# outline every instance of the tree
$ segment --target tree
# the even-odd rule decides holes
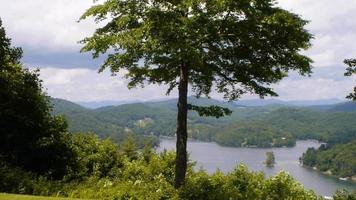
[[[130,160],[134,160],[137,159],[138,155],[138,149],[135,142],[133,135],[129,134],[124,140],[122,145],[121,146],[120,150],[122,151],[124,155],[128,157]]]
[[[267,167],[273,167],[275,163],[275,157],[273,152],[266,152],[266,159],[265,163]]]
[[[221,117],[232,112],[227,109],[216,106],[202,107],[187,104],[187,96],[189,87],[198,98],[203,95],[208,97],[213,89],[222,94],[226,100],[235,100],[245,93],[256,93],[262,98],[269,95],[277,96],[270,85],[279,81],[291,70],[298,71],[302,76],[311,74],[311,59],[299,53],[301,49],[307,49],[310,45],[311,34],[303,28],[308,23],[297,15],[277,7],[275,0],[169,0],[165,1],[157,0],[107,0],[101,4],[94,5],[83,14],[80,21],[93,16],[97,23],[104,23],[93,35],[82,40],[83,45],[82,52],[92,52],[94,59],[102,55],[108,56],[99,71],[101,72],[108,68],[115,74],[122,70],[127,70],[125,77],[129,79],[128,87],[143,86],[147,84],[163,84],[168,85],[167,96],[173,90],[178,87],[179,96],[178,101],[176,159],[176,169],[175,186],[179,187],[184,183],[187,166],[187,154],[186,150],[187,136],[187,115],[188,109],[197,111],[199,115]]]
[[[11,46],[11,40],[7,37],[0,19],[0,160],[12,165],[41,174],[47,174],[55,178],[59,178],[65,174],[72,158],[72,152],[67,142],[69,138],[66,121],[59,117],[51,115],[51,110],[48,97],[43,93],[38,71],[33,72],[23,67],[20,61],[22,54],[21,48],[15,48]]]
[[[356,74],[356,59],[348,59],[344,60],[344,63],[348,66],[346,70],[345,76],[352,76],[350,75]],[[353,93],[351,93],[346,97],[353,100],[356,101],[356,87],[355,85]]]

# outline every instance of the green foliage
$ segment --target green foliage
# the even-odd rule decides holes
[[[355,107],[353,102],[331,106],[329,112],[321,111],[305,108],[298,108],[275,106],[251,107],[239,107],[231,103],[226,103],[211,99],[203,98],[198,99],[191,97],[188,99],[189,103],[205,107],[213,105],[218,105],[222,107],[226,107],[234,111],[230,117],[224,117],[217,119],[212,117],[208,118],[204,118],[193,112],[189,113],[188,118],[188,136],[192,138],[204,141],[215,141],[222,145],[237,146],[246,145],[245,139],[248,141],[250,146],[267,147],[273,146],[277,147],[288,146],[294,146],[296,139],[315,139],[332,144],[339,143],[345,143],[356,138],[356,125],[354,121],[356,113],[351,110]],[[69,120],[69,126],[78,130],[85,125],[87,131],[93,131],[100,126],[92,127],[100,123],[108,123],[107,127],[116,126],[124,127],[130,130],[128,133],[111,131],[108,129],[101,129],[100,133],[101,137],[107,137],[108,135],[115,141],[121,143],[128,134],[132,133],[140,148],[144,146],[145,138],[152,139],[151,144],[157,144],[157,140],[154,136],[174,136],[176,119],[175,115],[176,109],[176,100],[167,100],[167,101],[132,104],[108,107],[95,110],[87,110],[83,113],[78,109],[74,112],[82,114],[75,114],[70,111],[73,106],[69,104],[67,109],[65,105],[60,105],[54,104],[54,109],[56,113],[63,114],[69,119],[74,118],[79,115],[84,117],[88,111],[92,114],[89,115],[97,121],[89,124],[82,123],[86,118],[78,117],[76,121]]]
[[[188,174],[186,184],[178,190],[174,189],[172,182],[174,169],[170,163],[174,163],[174,153],[164,153],[160,155],[154,154],[148,163],[140,159],[133,161],[126,160],[122,175],[116,178],[90,179],[82,183],[73,189],[70,196],[74,197],[104,199],[176,199],[190,200],[241,199],[261,200],[264,199],[286,199],[297,200],[304,199],[306,200],[317,199],[317,196],[312,192],[306,190],[289,175],[285,173],[281,173],[274,177],[265,180],[263,173],[249,172],[245,166],[239,166],[232,172],[226,175],[220,172],[209,175],[205,171],[193,172],[190,167]]]
[[[70,180],[73,179],[83,179],[87,177],[93,176],[101,178],[104,177],[112,177],[118,172],[118,168],[122,167],[122,160],[119,155],[119,150],[117,145],[111,142],[107,139],[102,141],[96,135],[92,134],[75,134],[72,138],[72,147],[75,152],[76,162],[76,167],[72,169],[72,172],[68,174],[66,178]]]
[[[148,162],[143,156],[139,156],[136,160],[132,160],[128,156],[124,154],[123,165],[115,176],[102,178],[92,177],[72,188],[69,196],[82,198],[105,199],[177,199],[177,192],[172,185],[174,174],[174,153],[163,153],[159,155],[155,154],[151,154]]]
[[[316,139],[320,141],[326,142],[331,145],[341,143],[346,143],[352,140],[356,139],[356,124],[353,122],[356,116],[356,112],[323,112],[297,108],[283,108],[278,110],[274,111],[269,114],[263,119],[261,123],[270,125],[284,132],[288,132],[292,134],[292,136],[298,139]]]
[[[256,200],[263,199],[279,200],[281,199],[300,200],[304,199],[307,200],[318,199],[316,195],[311,191],[306,190],[289,175],[283,172],[280,173],[274,177],[265,180],[263,173],[250,172],[245,166],[240,165],[232,172],[226,175],[220,172],[209,175],[202,171],[196,173],[188,176],[186,184],[180,191],[180,195],[181,199],[212,200],[219,199],[219,200],[242,199]]]
[[[6,194],[1,194],[0,192],[0,200],[79,200],[77,199],[68,198],[52,197],[42,196],[24,195]]]
[[[2,72],[6,70],[12,70],[16,71],[17,70],[13,68],[12,65],[20,65],[20,60],[22,56],[22,50],[21,48],[11,47],[11,41],[10,39],[6,37],[6,33],[4,28],[2,26],[2,22],[0,18],[0,64],[1,70]]]
[[[238,99],[243,93],[257,93],[261,98],[269,95],[278,96],[269,85],[277,82],[286,77],[289,71],[296,71],[303,76],[311,73],[311,59],[300,54],[301,50],[309,49],[312,35],[303,27],[308,23],[297,15],[277,7],[277,3],[273,0],[249,0],[242,2],[231,0],[218,1],[212,0],[201,0],[193,1],[189,0],[169,1],[106,0],[100,4],[93,6],[82,15],[81,20],[91,17],[105,25],[97,29],[93,35],[82,40],[83,45],[82,52],[92,52],[94,59],[104,54],[106,58],[100,69],[101,72],[109,68],[113,75],[126,70],[125,77],[129,79],[128,88],[150,84],[163,84],[168,85],[167,95],[178,86],[179,94],[177,129],[177,172],[176,187],[180,187],[184,182],[186,171],[187,115],[188,107],[187,102],[188,84],[197,97],[208,96],[214,88],[217,93],[222,93],[225,99],[232,100]],[[207,108],[196,106],[189,106],[199,114],[220,117],[226,114],[232,114],[229,109],[215,106]]]
[[[98,29],[93,36],[86,38],[81,42],[85,45],[81,51],[92,51],[94,57],[98,57],[102,54],[109,53],[100,70],[108,68],[114,73],[124,69],[128,70],[126,77],[130,79],[129,87],[143,85],[145,81],[152,83],[165,84],[169,85],[168,93],[178,85],[177,79],[180,75],[180,66],[185,65],[189,70],[189,81],[197,96],[209,94],[215,85],[218,93],[223,93],[225,97],[232,100],[237,98],[242,94],[251,91],[261,96],[276,95],[268,84],[277,82],[283,78],[289,70],[295,70],[304,75],[310,73],[310,59],[300,54],[300,49],[307,49],[310,45],[309,40],[313,37],[303,28],[307,23],[298,16],[285,10],[278,8],[273,0],[263,1],[250,0],[237,3],[233,0],[219,1],[209,1],[205,0],[193,1],[155,1],[151,2],[130,0],[126,1],[107,0],[101,4],[93,6],[84,13],[80,20],[92,17],[98,22],[102,22],[106,24]],[[236,87],[237,83],[242,87]]]
[[[59,99],[51,98],[51,104],[53,104],[53,115],[63,115],[68,122],[70,132],[93,132],[97,134],[102,137],[107,137],[111,134],[115,133],[115,135],[120,135],[124,134],[124,130],[121,126],[106,122],[99,119],[96,115],[94,111],[85,108],[81,106],[71,102],[65,100]]]
[[[322,145],[318,150],[312,149],[314,148],[309,148],[306,153],[304,153],[301,159],[302,163],[307,166],[315,167],[322,171],[329,171],[333,174],[340,177],[350,177],[356,175],[356,156],[355,158],[356,150],[356,140],[346,144],[338,144],[331,147],[326,147],[328,146]]]
[[[355,112],[356,110],[356,102],[354,101],[351,101],[347,102],[334,105],[331,105],[333,106],[326,111],[339,112]]]
[[[333,196],[334,200],[355,200],[356,198],[356,191],[352,193],[350,193],[346,191],[340,190],[342,191],[337,191],[335,195]]]
[[[356,74],[356,59],[347,59],[343,62],[348,66],[346,70],[345,76],[350,76],[354,74]],[[354,93],[351,93],[346,97],[353,100],[356,101],[356,86],[354,89]]]
[[[263,147],[265,148],[270,147],[295,146],[295,138],[292,137],[290,133],[275,128],[264,123],[259,122],[255,121],[253,122],[238,122],[229,126],[222,128],[222,130],[216,134],[216,142],[220,144],[228,146],[243,147],[243,146],[248,147]]]
[[[31,71],[24,68],[20,62],[22,51],[20,48],[12,48],[10,40],[6,36],[0,20],[0,112],[0,160],[3,160],[10,164],[41,174],[45,174],[54,178],[60,178],[65,174],[72,163],[72,152],[66,141],[68,137],[66,122],[60,117],[52,116],[48,98],[42,90],[42,86],[39,77],[38,71]]]
[[[266,152],[266,159],[265,163],[267,167],[273,167],[275,163],[275,159],[274,154],[273,152]]]
[[[43,176],[39,176],[33,173],[25,171],[18,167],[10,166],[5,163],[0,163],[0,192],[3,192],[19,194],[29,194],[47,196],[52,195],[57,193],[61,193],[62,188],[63,189],[64,185],[57,181],[49,181],[47,177]]]
[[[293,177],[289,175],[285,172],[282,172],[277,175],[268,179],[266,185],[266,189],[262,191],[264,191],[264,198],[261,199],[279,200],[281,199],[296,200],[315,200],[320,199],[311,191],[306,191],[301,184],[297,183],[293,178]]]
[[[175,152],[163,152],[158,154],[148,150],[137,151],[135,159],[129,158],[132,152],[128,151],[129,155],[110,140],[101,140],[97,136],[88,134],[73,135],[71,143],[76,152],[79,172],[74,170],[62,180],[57,181],[12,167],[1,164],[0,171],[0,192],[9,192],[23,194],[30,194],[46,196],[55,196],[91,199],[132,199],[143,200],[180,199],[184,200],[247,199],[255,200],[270,199],[312,200],[318,198],[314,193],[305,189],[286,173],[281,173],[273,177],[266,179],[262,173],[251,172],[243,165],[237,166],[235,170],[227,174],[218,171],[211,175],[203,171],[194,172],[192,163],[189,164],[186,184],[179,189],[174,189],[174,174]]]
[[[302,165],[311,166],[316,166],[317,162],[317,150],[314,148],[308,148],[306,152],[304,153],[303,154],[301,158],[300,157],[300,161],[304,164]]]
[[[230,109],[221,107],[216,105],[207,107],[199,106],[188,104],[188,108],[189,110],[193,110],[197,112],[200,116],[213,116],[217,118],[219,118],[227,115],[231,115],[232,113],[232,111]]]
[[[137,159],[137,153],[138,149],[135,143],[134,139],[130,134],[125,140],[122,145],[121,147],[121,151],[131,160],[133,160]]]
[[[100,136],[100,138],[109,138],[119,144],[123,142],[125,138],[132,134],[139,148],[143,148],[145,142],[152,146],[158,146],[159,142],[158,138],[150,134],[152,130],[156,130],[157,123],[151,124],[147,123],[148,125],[144,126],[140,126],[140,121],[145,121],[145,118],[150,119],[148,114],[146,118],[145,113],[149,113],[150,110],[143,109],[143,110],[138,109],[132,110],[135,106],[128,108],[128,113],[124,110],[112,111],[108,108],[103,108],[95,110],[90,110],[71,102],[65,100],[52,98],[51,102],[54,108],[52,113],[59,115],[63,115],[68,122],[70,131],[75,133],[80,132],[91,132]],[[138,117],[134,117],[135,113],[135,111]]]

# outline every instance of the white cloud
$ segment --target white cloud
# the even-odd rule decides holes
[[[40,77],[43,81],[43,85],[49,95],[53,97],[68,99],[72,101],[91,101],[114,100],[120,101],[121,100],[151,100],[165,97],[165,87],[161,87],[156,85],[150,85],[144,88],[137,88],[129,90],[127,87],[127,80],[122,78],[122,74],[117,76],[111,76],[109,72],[104,72],[99,74],[96,70],[85,69],[81,68],[71,69],[64,69],[49,67],[45,67],[40,70]],[[172,96],[176,94],[173,92]]]
[[[70,49],[77,49],[81,46],[77,43],[86,36],[90,35],[95,29],[95,27],[91,21],[84,21],[80,23],[76,22],[84,11],[93,5],[93,1],[89,0],[35,0],[28,1],[24,0],[1,0],[0,12],[3,23],[6,28],[8,34],[13,40],[15,45],[24,46],[29,46],[33,49],[41,50],[44,54],[47,51],[64,51]]]
[[[127,87],[127,80],[121,78],[123,73],[117,76],[112,76],[107,72],[99,74],[94,70],[78,68],[76,69],[63,69],[50,67],[41,68],[40,76],[49,95],[54,97],[67,99],[78,102],[89,101],[116,100],[116,101],[127,100],[142,100],[142,101],[165,98],[166,86],[150,85],[144,88],[137,88],[129,90]],[[351,91],[356,81],[356,77],[351,77],[347,79],[339,80],[325,79],[317,78],[295,79],[287,78],[274,86],[276,92],[280,95],[280,99],[287,100],[311,100],[335,98],[343,98]],[[212,95],[215,98],[220,98],[222,97],[214,92]],[[178,92],[174,91],[170,97],[176,97]],[[248,95],[243,98],[255,98],[257,97]]]
[[[356,77],[352,77],[348,79],[338,80],[319,78],[310,78],[295,80],[289,78],[284,80],[278,84],[274,87],[276,91],[279,95],[281,99],[288,100],[308,100],[329,99],[334,98],[339,99],[343,99],[347,94],[351,92],[354,86],[356,81]]]
[[[305,53],[310,56],[315,61],[314,66],[317,67],[327,67],[339,65],[342,65],[342,62],[345,58],[356,57],[356,45],[352,45],[356,39],[356,1],[342,0],[334,1],[336,0],[279,0],[279,5],[286,9],[290,10],[302,16],[302,18],[310,21],[306,28],[316,37],[312,40],[313,47]]]
[[[49,59],[45,60],[39,65],[42,69],[41,76],[44,80],[44,84],[48,89],[48,93],[53,96],[78,101],[153,99],[165,97],[165,88],[157,86],[150,86],[144,89],[127,90],[125,79],[117,77],[111,77],[109,73],[97,74],[96,70],[82,69],[65,69],[46,67],[50,66],[63,67],[56,60],[66,59],[62,57],[56,59],[54,51],[67,53],[79,51],[80,46],[77,42],[92,33],[97,26],[90,20],[76,23],[81,14],[93,4],[93,0],[33,0],[29,1],[21,0],[0,0],[0,15],[9,36],[13,39],[13,43],[17,46],[22,46],[32,50],[37,54],[41,53],[45,56],[52,55]],[[318,69],[322,69],[324,73],[317,73],[311,78],[289,78],[276,85],[276,89],[282,99],[306,99],[329,98],[343,98],[356,82],[354,78],[343,78],[340,72],[347,67],[341,62],[346,58],[356,57],[356,19],[356,0],[278,0],[280,6],[294,12],[311,21],[307,28],[315,37],[312,48],[305,52],[315,61],[314,66]],[[69,60],[63,68],[82,66],[82,61],[79,65],[76,60],[69,58]],[[32,66],[37,63],[27,63]]]
[[[49,51],[62,51],[70,49],[74,49],[78,50],[80,46],[77,42],[89,35],[94,31],[97,26],[92,20],[86,20],[80,23],[76,23],[82,13],[94,4],[92,0],[33,0],[29,1],[21,0],[1,0],[0,12],[9,35],[12,37],[15,44],[22,46],[30,46],[44,52]],[[351,0],[319,0],[278,0],[280,6],[291,11],[299,14],[305,19],[310,20],[310,24],[307,27],[315,36],[314,44],[312,49],[307,53],[317,61],[316,66],[320,66],[329,62],[319,62],[320,55],[325,51],[333,52],[334,57],[332,59],[336,62],[342,58],[351,56],[356,54],[356,46],[351,44],[356,38],[356,1]]]

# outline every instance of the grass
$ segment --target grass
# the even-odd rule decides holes
[[[51,197],[42,197],[38,196],[22,195],[10,194],[0,193],[0,200],[79,200],[77,199],[69,198]]]

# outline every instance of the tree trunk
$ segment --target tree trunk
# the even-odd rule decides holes
[[[177,130],[176,134],[177,138],[176,145],[176,156],[175,177],[175,187],[178,188],[184,184],[187,168],[187,117],[188,107],[187,103],[188,83],[188,71],[187,67],[183,63],[180,70],[180,80],[178,89],[179,91],[178,105],[177,126]]]

